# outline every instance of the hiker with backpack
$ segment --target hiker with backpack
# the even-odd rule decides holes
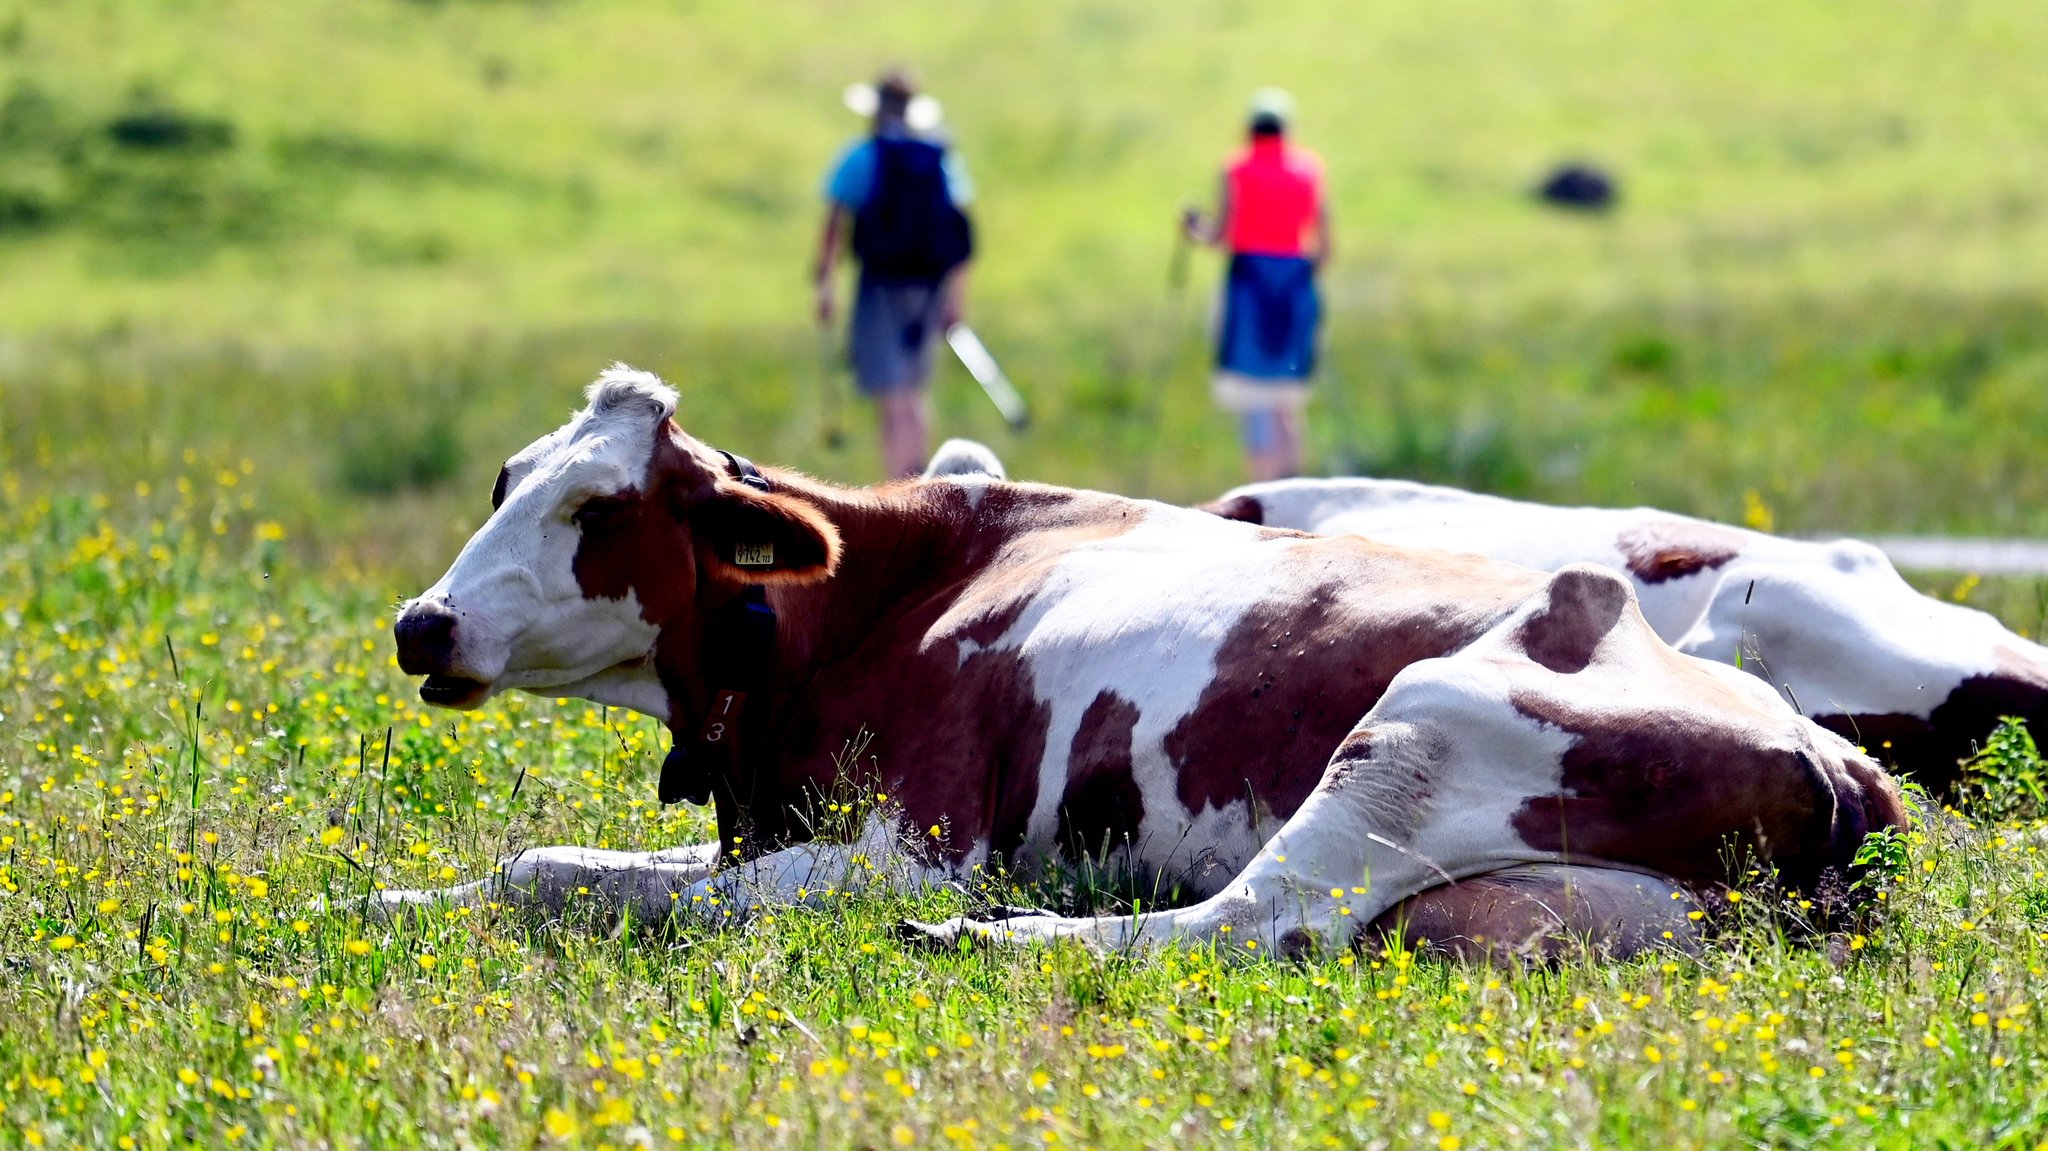
[[[1225,248],[1230,253],[1211,394],[1219,406],[1237,416],[1249,470],[1254,481],[1284,478],[1300,473],[1310,381],[1317,358],[1321,305],[1314,277],[1330,255],[1330,229],[1320,157],[1286,139],[1294,108],[1292,98],[1282,90],[1267,87],[1253,94],[1246,147],[1227,164],[1214,217],[1189,208],[1183,212],[1183,228],[1189,239]]]
[[[825,181],[827,208],[815,270],[817,323],[829,327],[837,310],[834,273],[841,250],[849,243],[860,268],[848,330],[848,358],[861,392],[877,402],[884,462],[892,477],[918,474],[930,449],[929,383],[941,335],[962,317],[973,229],[964,209],[971,200],[972,188],[958,155],[935,132],[939,119],[937,103],[919,93],[907,73],[891,70],[871,88],[860,84],[848,90],[848,106],[873,115],[872,134],[847,146]]]

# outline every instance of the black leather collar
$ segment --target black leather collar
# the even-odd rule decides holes
[[[711,801],[715,785],[728,784],[749,751],[761,747],[765,738],[777,652],[778,620],[760,585],[749,585],[740,596],[705,621],[703,645],[699,653],[700,666],[711,689],[704,716],[688,743],[672,728],[673,745],[663,763],[657,796],[664,805],[684,801],[701,804]],[[748,459],[721,450],[732,479],[762,492],[773,491],[771,484]]]

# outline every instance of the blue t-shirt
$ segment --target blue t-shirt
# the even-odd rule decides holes
[[[824,188],[825,199],[858,214],[872,194],[875,179],[876,155],[872,137],[864,137],[849,144],[844,148],[827,177]],[[973,187],[957,151],[948,147],[941,160],[949,197],[956,207],[966,208],[972,201]]]

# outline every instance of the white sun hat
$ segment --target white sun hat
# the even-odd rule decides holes
[[[1284,126],[1291,125],[1295,115],[1295,101],[1290,93],[1279,87],[1268,86],[1257,89],[1251,96],[1248,109],[1251,119],[1270,119]]]
[[[926,132],[937,128],[943,120],[943,108],[939,101],[926,94],[917,94],[909,100],[905,114],[905,122],[913,131]],[[842,95],[842,102],[851,112],[864,117],[873,116],[879,107],[880,97],[876,86],[867,82],[856,82],[846,86]]]

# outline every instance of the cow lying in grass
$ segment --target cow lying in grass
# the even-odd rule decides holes
[[[861,881],[936,882],[1000,860],[1019,873],[1085,853],[1200,898],[1179,911],[1103,919],[1022,918],[1000,925],[1013,935],[1097,940],[1215,939],[1278,950],[1348,945],[1371,924],[1428,923],[1435,938],[1517,939],[1568,930],[1626,951],[1651,938],[1691,936],[1687,893],[1724,880],[1732,852],[1752,851],[1796,886],[1846,867],[1867,831],[1904,823],[1893,781],[1846,742],[1797,715],[1755,678],[1671,651],[1646,625],[1627,581],[1594,566],[1546,574],[1470,557],[1261,528],[1157,503],[967,475],[852,490],[749,464],[690,437],[674,422],[675,394],[650,376],[615,367],[591,387],[587,409],[507,462],[487,521],[436,584],[403,607],[395,627],[400,662],[430,703],[471,709],[509,688],[583,697],[660,718],[678,742],[663,772],[662,796],[715,802],[721,842],[644,855],[561,847],[518,854],[489,879],[443,892],[387,892],[392,904],[497,898],[554,907],[581,888],[641,918],[718,915],[759,900],[802,902]],[[899,811],[845,843],[814,840],[846,746],[859,739]],[[901,833],[929,846],[914,869],[873,874],[864,866]],[[940,934],[991,930],[957,921]]]
[[[1574,563],[1598,563],[1628,576],[1651,628],[1680,651],[1744,668],[1775,686],[1802,712],[1938,792],[1951,788],[1958,776],[1958,760],[1971,754],[2004,715],[2048,721],[2048,650],[2011,632],[1986,613],[1933,599],[1911,588],[1878,549],[1853,539],[1822,543],[1788,539],[1649,509],[1551,507],[1399,480],[1339,478],[1277,481],[1236,488],[1204,508],[1235,520],[1326,534],[1355,534],[1389,544],[1465,551],[1550,572]]]

